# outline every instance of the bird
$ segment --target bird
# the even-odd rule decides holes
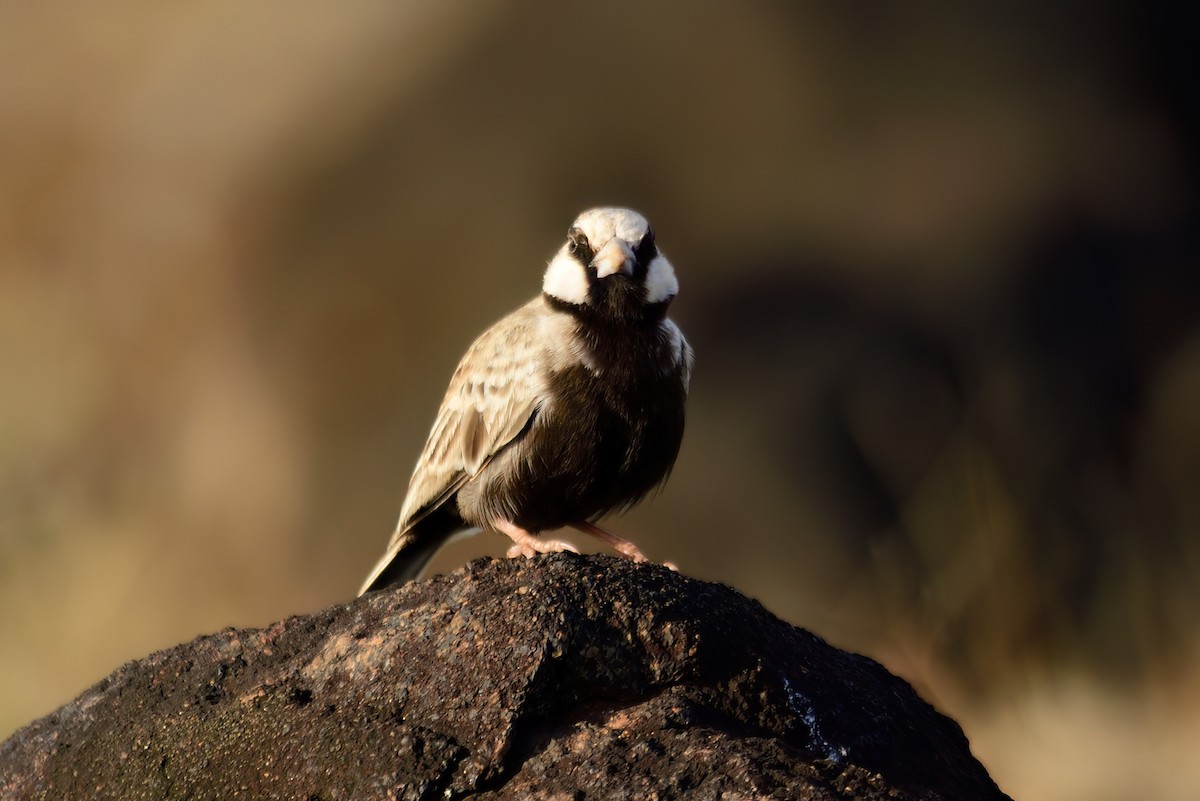
[[[385,553],[363,584],[359,595],[415,579],[442,544],[460,535],[490,530],[510,537],[509,557],[576,550],[570,543],[538,535],[568,526],[602,539],[619,553],[637,562],[648,561],[637,546],[595,524],[604,515],[630,508],[667,481],[681,446],[694,352],[678,326],[666,315],[680,288],[673,267],[657,246],[653,229],[639,212],[606,206],[585,211],[574,220],[563,243],[545,268],[540,294],[490,327],[472,343],[456,368],[409,483],[396,528]]]

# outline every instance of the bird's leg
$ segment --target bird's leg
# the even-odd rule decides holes
[[[573,521],[569,525],[578,530],[596,537],[607,543],[618,552],[637,563],[648,562],[647,558],[635,544],[616,535],[592,523],[585,521]]]
[[[506,557],[511,558],[518,556],[532,557],[539,553],[553,553],[567,551],[574,553],[579,551],[570,543],[559,540],[543,539],[531,534],[520,527],[506,520],[497,519],[492,522],[492,528],[509,537],[514,543],[507,552]]]

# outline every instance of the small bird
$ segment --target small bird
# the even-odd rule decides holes
[[[654,233],[642,215],[623,208],[597,208],[583,212],[570,227],[567,238],[545,271],[541,294],[485,331],[470,347],[458,365],[410,481],[397,526],[385,554],[365,582],[359,594],[414,579],[439,547],[459,533],[477,529],[501,532],[513,540],[508,556],[576,550],[568,543],[536,536],[541,532],[569,526],[598,537],[634,561],[647,561],[637,546],[594,524],[604,514],[629,508],[665,481],[677,457],[682,438],[693,351],[666,311],[679,290],[673,267],[656,246]]]

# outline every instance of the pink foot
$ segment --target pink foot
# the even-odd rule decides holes
[[[573,528],[596,537],[609,544],[616,551],[637,563],[642,563],[650,561],[635,544],[616,535],[596,525],[586,521],[577,521],[570,523]]]
[[[520,556],[530,558],[539,553],[549,553],[566,552],[579,553],[571,543],[559,540],[543,539],[531,534],[523,529],[508,521],[497,519],[492,524],[495,529],[512,539],[514,544],[507,550],[506,557],[513,558]]]

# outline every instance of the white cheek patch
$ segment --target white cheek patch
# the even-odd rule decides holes
[[[562,301],[576,305],[582,305],[588,302],[589,284],[585,267],[574,258],[566,253],[564,249],[559,252],[550,263],[545,273],[543,283],[543,292]]]
[[[672,267],[665,257],[659,255],[654,258],[648,266],[645,280],[646,294],[645,302],[649,304],[664,302],[676,296],[679,290],[678,282]]]

